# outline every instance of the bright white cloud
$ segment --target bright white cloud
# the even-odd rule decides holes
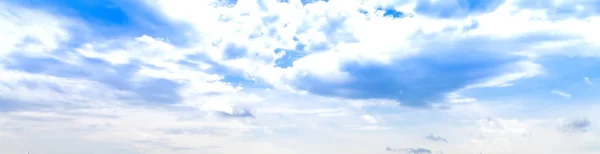
[[[369,115],[362,115],[361,118],[369,123],[373,124],[377,123],[377,118],[376,120],[373,116]]]
[[[0,3],[0,33],[3,37],[0,40],[0,58],[4,59],[5,56],[14,52],[19,52],[20,54],[43,55],[47,55],[47,52],[51,52],[61,47],[61,43],[68,41],[71,37],[67,29],[68,27],[73,26],[73,22],[38,10],[18,7],[5,3]]]

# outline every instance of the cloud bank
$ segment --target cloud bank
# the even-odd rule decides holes
[[[7,153],[46,153],[51,154],[96,152],[122,154],[147,153],[370,153],[402,152],[409,153],[526,153],[552,154],[577,152],[584,154],[598,153],[598,128],[594,125],[600,116],[597,112],[600,89],[594,83],[600,76],[595,70],[600,70],[599,33],[593,30],[600,25],[598,8],[594,0],[559,1],[493,0],[486,1],[458,0],[445,1],[417,0],[396,1],[386,0],[260,0],[254,1],[216,0],[38,1],[0,1],[0,131],[0,149]],[[574,117],[587,117],[580,120],[566,120]]]

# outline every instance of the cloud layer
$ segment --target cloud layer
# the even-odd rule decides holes
[[[537,154],[572,153],[598,153],[598,104],[600,88],[595,84],[600,77],[599,57],[600,34],[593,29],[600,26],[599,13],[594,0],[561,1],[492,0],[486,1],[461,0],[449,1],[415,0],[398,1],[384,0],[265,0],[249,1],[227,0],[203,0],[59,1],[23,1],[9,0],[0,3],[0,131],[0,149],[8,153],[45,153],[52,154],[97,152],[122,154],[149,153],[387,153],[392,152],[415,153],[533,153]]]

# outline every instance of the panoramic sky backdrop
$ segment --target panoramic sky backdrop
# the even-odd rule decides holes
[[[336,154],[595,154],[600,154],[600,0],[1,0],[0,8],[0,153],[15,154]]]

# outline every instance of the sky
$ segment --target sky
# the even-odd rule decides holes
[[[567,154],[600,154],[600,55],[600,0],[255,0],[90,0],[84,1],[62,0],[2,0],[0,4],[0,148],[3,153],[60,154],[198,154],[329,154],[333,153],[354,154]]]

